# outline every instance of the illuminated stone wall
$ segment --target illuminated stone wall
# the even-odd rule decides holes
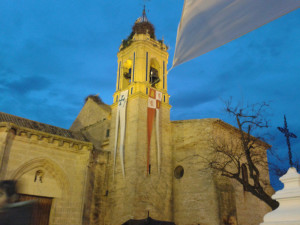
[[[205,165],[201,164],[202,156],[205,156],[209,150],[209,143],[211,132],[211,120],[206,120],[172,121],[173,167],[174,169],[179,166],[183,166],[184,172],[182,177],[173,179],[173,204],[174,221],[176,225],[195,224],[206,224],[215,225],[219,224],[218,199],[217,192],[214,181],[212,171],[208,170],[201,171],[204,169]]]
[[[87,175],[87,168],[89,161],[90,150],[92,149],[92,145],[88,142],[84,142],[49,134],[26,128],[20,127],[10,123],[1,123],[0,130],[0,146],[4,147],[0,150],[6,155],[6,159],[1,161],[1,173],[2,179],[13,179],[17,180],[18,192],[22,194],[53,198],[49,222],[50,225],[63,225],[67,224],[82,225],[82,215],[84,203],[85,191]],[[9,138],[5,139],[8,132],[11,133]]]
[[[113,152],[111,152],[111,157],[109,183],[108,205],[105,216],[105,224],[120,224],[124,223],[130,219],[144,219],[148,217],[148,212],[151,217],[159,220],[172,221],[172,204],[171,200],[172,186],[172,167],[170,143],[170,130],[169,105],[162,105],[160,112],[161,124],[160,122],[162,149],[162,160],[161,171],[159,175],[157,164],[157,154],[155,138],[155,126],[154,124],[151,142],[151,175],[147,174],[147,95],[138,93],[128,97],[125,147],[125,178],[122,174],[119,153],[119,148],[116,157],[116,166],[114,176],[113,173]],[[111,120],[111,128],[110,149],[114,149],[115,131],[115,120]],[[112,118],[116,117],[116,105],[113,105]]]
[[[229,142],[234,142],[238,141],[238,134],[236,128],[217,119],[199,119],[201,120],[172,121],[173,163],[174,170],[180,165],[184,170],[183,176],[178,178],[174,177],[173,182],[173,209],[174,221],[177,225],[204,224],[215,225],[222,224],[224,218],[234,212],[239,224],[248,225],[257,225],[263,220],[263,216],[271,210],[266,204],[251,194],[243,191],[243,186],[236,182],[227,178],[215,174],[207,167],[206,160],[209,159],[214,138],[222,137]],[[268,182],[269,178],[267,170],[261,174]],[[260,146],[259,151],[265,152],[265,146]],[[267,193],[272,193],[272,189],[269,185]]]

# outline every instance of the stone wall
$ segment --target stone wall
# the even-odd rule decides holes
[[[172,128],[173,170],[174,168],[173,189],[173,210],[174,222],[178,225],[195,225],[199,224],[212,225],[222,224],[225,217],[232,214],[237,218],[238,224],[247,225],[256,225],[260,223],[263,217],[270,209],[266,204],[251,194],[244,191],[242,185],[233,180],[219,175],[208,169],[207,162],[211,156],[212,149],[214,146],[215,142],[223,141],[229,145],[238,145],[239,139],[237,129],[228,124],[216,119],[202,119],[200,120],[172,121]],[[256,149],[266,158],[266,144],[261,142]],[[182,166],[184,170],[183,176],[177,179],[175,170],[178,166]],[[261,176],[269,183],[268,169],[261,170]],[[272,189],[270,185],[265,186],[268,193],[272,193]]]
[[[89,166],[88,177],[88,181],[85,200],[84,218],[83,225],[95,225],[104,224],[104,220],[106,212],[108,208],[107,203],[107,197],[109,193],[108,188],[108,178],[109,172],[108,168],[110,157],[110,153],[108,152],[96,150],[92,152]]]
[[[242,185],[238,182],[232,179],[227,179],[227,184],[230,184],[233,190],[235,201],[236,210],[235,215],[239,224],[246,225],[256,225],[262,222],[264,215],[272,209],[265,203],[250,193],[245,191]],[[227,144],[238,149],[240,145],[241,146],[238,129],[219,120],[212,124],[213,128],[212,136],[215,143],[219,140],[222,145],[222,141],[226,141],[230,144]],[[267,162],[267,149],[271,146],[261,141],[257,141],[255,148],[251,150],[255,152],[260,163],[255,163],[260,172],[260,177],[265,190],[270,196],[274,191],[270,184],[269,178],[269,174]],[[230,210],[227,210],[226,213],[231,214]]]
[[[155,125],[154,123],[151,144],[151,175],[147,174],[147,103],[148,97],[138,93],[132,96],[129,96],[127,108],[126,136],[125,141],[125,178],[122,174],[119,153],[119,145],[116,157],[116,167],[113,175],[113,154],[115,135],[116,104],[112,106],[111,135],[109,149],[111,149],[110,177],[107,214],[106,219],[107,224],[122,224],[130,219],[143,219],[147,218],[148,214],[153,218],[157,220],[172,221],[171,209],[172,205],[171,200],[172,183],[171,166],[170,136],[169,105],[162,105],[160,112],[160,122],[162,154],[162,164],[160,172],[157,167],[157,154],[155,138]]]
[[[105,120],[105,119],[109,119],[109,115],[111,110],[109,106],[103,103],[99,103],[95,102],[92,98],[88,98],[76,119],[73,123],[70,129],[70,130],[79,131],[79,130]]]
[[[219,215],[218,206],[217,191],[214,183],[212,171],[205,169],[205,164],[202,163],[202,155],[205,155],[209,150],[209,143],[211,132],[211,120],[207,119],[201,120],[172,121],[172,138],[173,160],[173,166],[174,170],[177,166],[182,166],[184,170],[184,175],[180,178],[173,177],[173,211],[174,221],[176,225],[215,225],[219,224]]]
[[[108,149],[109,139],[111,135],[110,126],[111,121],[109,119],[105,118],[102,119],[102,120],[95,123],[86,127],[81,129],[81,131],[89,141],[93,143],[95,149],[100,150],[109,151]]]
[[[8,124],[11,128],[7,131],[7,127],[0,128],[0,137],[4,137],[0,141],[0,146],[6,145],[5,151],[6,159],[1,164],[3,179],[14,179],[18,181],[18,193],[53,198],[50,216],[50,225],[63,225],[67,224],[78,225],[82,225],[82,217],[84,197],[86,184],[87,168],[89,157],[89,153],[92,147],[90,143],[74,140],[29,129],[15,126]],[[13,132],[13,137],[9,138],[6,143],[5,140],[6,132]]]

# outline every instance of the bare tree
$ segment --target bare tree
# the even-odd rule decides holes
[[[266,109],[269,104],[264,103],[243,107],[232,107],[231,101],[226,102],[226,111],[232,116],[233,116],[237,124],[237,128],[234,132],[236,138],[225,137],[223,134],[216,136],[212,142],[212,153],[207,157],[208,167],[221,175],[237,181],[243,186],[245,192],[249,192],[269,205],[273,210],[277,208],[279,204],[277,201],[272,199],[270,195],[266,190],[269,186],[268,171],[268,166],[266,150],[271,147],[267,144],[259,137],[254,137],[253,133],[255,129],[268,128],[268,121],[264,118]]]

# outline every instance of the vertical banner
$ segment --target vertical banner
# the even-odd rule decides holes
[[[116,160],[117,146],[118,139],[119,123],[119,115],[120,113],[118,108],[117,110],[116,121],[115,132],[115,136],[114,151],[114,158],[113,173],[113,180],[114,178],[115,168],[116,164]],[[119,109],[119,106],[118,107]]]
[[[147,115],[147,138],[148,142],[147,149],[147,174],[149,174],[150,156],[150,149],[151,137],[154,119],[156,114],[156,135],[157,151],[158,165],[158,169],[160,172],[161,156],[161,152],[159,136],[159,110],[161,102],[161,99],[162,93],[157,91],[153,89],[150,89],[149,92],[148,104]]]
[[[160,121],[159,112],[160,107],[162,98],[162,93],[157,91],[156,92],[156,134],[157,152],[157,164],[158,172],[160,175],[161,163],[161,149],[160,144],[159,125]]]
[[[120,160],[122,169],[123,177],[125,177],[124,155],[124,142],[125,138],[126,122],[126,110],[128,95],[128,90],[121,92],[119,99],[118,104],[116,119],[115,141],[114,146],[114,167],[113,177],[114,175],[116,163],[117,146],[118,140],[119,128],[120,126],[120,142],[119,146]]]

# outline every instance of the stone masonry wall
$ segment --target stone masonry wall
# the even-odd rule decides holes
[[[108,115],[110,114],[110,106],[107,105],[103,103],[103,104],[96,103],[93,99],[90,98],[89,97],[84,106],[81,110],[75,121],[73,123],[70,129],[76,131],[80,130],[81,129],[97,123],[103,121],[104,119],[108,119]]]
[[[155,135],[155,124],[153,130],[151,144],[151,174],[147,175],[147,96],[137,96],[139,95],[128,98],[125,146],[125,179],[122,174],[119,153],[119,145],[117,151],[115,172],[113,175],[113,152],[111,155],[109,188],[107,216],[106,224],[122,224],[130,219],[143,219],[147,218],[148,214],[153,218],[158,220],[171,221],[172,217],[171,212],[171,186],[172,188],[171,166],[170,135],[169,110],[166,106],[162,106],[160,113],[161,118],[160,123],[161,125],[162,167],[160,174],[157,167],[157,161]],[[114,147],[115,125],[116,107],[113,107],[112,113],[111,128],[110,149],[113,151]]]
[[[238,223],[244,225],[256,225],[262,222],[265,214],[272,209],[265,203],[250,193],[244,191],[242,185],[236,181],[231,179],[227,179],[227,183],[231,185],[234,190],[236,210],[236,215]],[[218,139],[222,141],[226,140],[230,143],[239,143],[240,140],[238,130],[230,125],[220,121],[219,121],[213,125],[213,137]],[[269,174],[267,165],[257,165],[259,169],[261,179],[264,180],[265,185],[264,188],[268,194],[272,195],[274,192],[270,184],[269,178]],[[262,142],[258,142],[256,148],[251,150],[256,152],[267,162],[267,156],[266,152],[268,145]]]
[[[85,190],[86,176],[89,154],[88,145],[79,150],[77,144],[70,148],[69,143],[54,140],[50,144],[48,138],[39,138],[39,136],[34,134],[29,135],[21,132],[8,142],[9,148],[5,150],[9,153],[4,179],[17,179],[18,183],[19,192],[23,194],[51,197],[53,198],[50,217],[50,225],[63,225],[68,224],[77,225],[81,225],[82,219],[83,203]],[[43,182],[36,181],[34,176],[37,170],[42,170],[44,173],[43,178]],[[0,130],[0,136],[3,136],[3,130]]]
[[[262,221],[263,217],[270,209],[266,204],[249,193],[244,192],[242,185],[228,178],[220,176],[207,169],[204,159],[209,159],[211,151],[215,142],[224,141],[224,143],[237,145],[239,140],[237,130],[230,125],[216,119],[203,119],[199,120],[173,121],[172,128],[173,166],[174,170],[178,166],[184,167],[184,175],[180,178],[173,177],[173,204],[174,222],[178,225],[192,225],[203,224],[207,225],[222,224],[223,218],[232,213],[237,217],[238,224],[247,225],[257,225]],[[260,152],[266,157],[266,144],[261,142],[255,149]],[[266,181],[270,181],[267,168],[261,169],[261,175]],[[267,184],[266,189],[268,193],[272,193],[272,188]]]
[[[201,157],[209,151],[209,143],[211,132],[211,120],[207,119],[200,120],[176,121],[172,121],[172,137],[173,159],[173,169],[179,166],[182,166],[184,170],[184,175],[179,179],[173,176],[173,211],[174,221],[176,225],[215,225],[219,224],[219,215],[217,197],[212,171],[208,170],[203,170],[204,166],[201,162]]]
[[[95,225],[104,224],[104,220],[107,209],[107,197],[109,193],[108,188],[108,168],[110,157],[110,152],[98,151],[97,150],[92,153],[90,162],[89,166],[88,179],[88,183],[86,193],[85,202],[84,217],[84,221],[83,225]]]

